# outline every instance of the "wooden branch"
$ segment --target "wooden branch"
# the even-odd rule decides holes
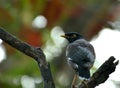
[[[0,38],[8,44],[13,47],[27,55],[31,57],[35,60],[36,60],[39,66],[43,80],[44,84],[44,88],[55,88],[55,87],[52,76],[49,63],[47,63],[45,56],[41,48],[37,48],[30,45],[18,39],[14,36],[7,32],[2,28],[0,28]]]
[[[86,86],[84,83],[82,83],[76,88],[87,88],[88,87],[89,88],[94,88],[100,84],[105,82],[109,77],[110,74],[115,71],[117,64],[118,66],[119,61],[114,62],[115,60],[115,59],[112,55],[108,60],[103,63],[99,68],[93,75],[90,79],[90,80],[86,82],[87,86],[87,87]]]

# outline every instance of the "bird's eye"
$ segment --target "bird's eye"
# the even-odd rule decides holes
[[[73,38],[77,37],[74,33]]]

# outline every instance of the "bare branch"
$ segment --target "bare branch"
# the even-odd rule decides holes
[[[88,87],[89,88],[94,88],[100,84],[105,82],[109,77],[110,74],[115,71],[117,64],[118,66],[119,61],[114,62],[115,60],[115,59],[112,55],[108,60],[103,63],[99,68],[93,75],[90,79],[90,80],[86,82],[86,83]],[[86,88],[86,86],[83,82],[81,85],[80,84],[78,88]]]
[[[44,88],[55,88],[55,87],[52,76],[50,68],[50,66],[47,62],[44,54],[41,48],[37,48],[30,45],[18,39],[14,36],[7,32],[2,28],[0,28],[0,38],[8,44],[13,47],[27,55],[31,57],[35,60],[36,60],[38,64],[43,78],[44,84]]]

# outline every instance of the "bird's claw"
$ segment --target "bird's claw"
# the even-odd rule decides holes
[[[88,81],[84,79],[82,82],[85,86],[85,88],[89,88],[87,82]]]

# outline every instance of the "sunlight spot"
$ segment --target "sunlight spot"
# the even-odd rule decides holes
[[[34,28],[45,28],[47,25],[47,20],[44,16],[40,15],[41,16],[38,16],[33,20],[32,25]]]
[[[95,65],[93,65],[97,68],[103,63],[111,56],[113,56],[118,60],[120,60],[120,31],[116,30],[113,30],[108,28],[104,28],[100,33],[99,31],[98,37],[93,38],[91,42],[92,45],[94,46],[96,54],[96,58]],[[116,71],[112,74],[110,76],[108,80],[109,82],[109,80],[120,81],[120,74],[119,76],[120,70],[120,64],[116,67]],[[102,86],[104,85],[105,88],[106,86],[105,87],[106,83],[105,82]],[[114,81],[112,85],[111,83],[111,86],[113,86],[114,83],[115,86]],[[113,88],[115,87],[107,87],[109,88]],[[101,88],[100,86],[99,88]]]
[[[61,54],[62,50],[62,49],[66,44],[65,39],[60,36],[61,35],[65,34],[64,33],[64,32],[60,26],[56,26],[52,29],[51,34],[52,41],[50,40],[47,41],[44,49],[44,52],[46,56],[48,61],[54,58],[55,57],[59,56]]]
[[[3,44],[2,45],[2,40],[0,38],[0,61],[1,63],[4,59],[5,61],[6,55],[5,48]]]
[[[63,46],[65,44],[63,44],[65,40],[65,39],[60,36],[61,35],[65,34],[64,33],[64,32],[60,26],[56,26],[52,29],[51,34],[51,36],[55,44],[59,46],[62,45]]]
[[[34,79],[31,77],[27,76],[23,76],[21,79],[22,88],[35,88],[35,86]]]
[[[119,42],[120,36],[120,32],[117,30],[113,30],[106,28],[107,29],[103,29],[99,34],[98,37],[93,39],[91,42],[91,45],[92,43],[95,49],[96,54],[96,58],[98,58],[95,60],[98,60],[100,64],[102,63],[107,59],[109,58],[107,57],[114,56],[119,59],[120,57],[120,53],[119,55],[120,49],[120,40]]]
[[[69,85],[69,81],[68,76],[69,75],[65,74],[60,73],[58,77],[58,81],[60,84],[61,85],[68,86]]]
[[[1,45],[2,41],[0,38],[0,43]]]
[[[103,84],[99,84],[101,85],[94,87],[97,88],[116,88],[116,87],[112,81],[108,80],[104,83]]]

